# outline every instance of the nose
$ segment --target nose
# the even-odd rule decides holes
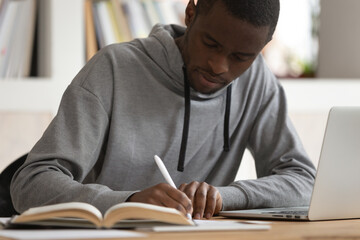
[[[218,75],[224,73],[228,72],[229,70],[229,66],[228,62],[227,57],[222,54],[218,54],[212,57],[212,58],[208,60],[208,64],[209,64],[214,74]]]

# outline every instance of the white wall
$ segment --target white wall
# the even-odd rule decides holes
[[[360,16],[359,12],[360,8],[360,0],[321,0],[320,24],[319,37],[319,66],[317,75],[321,78],[360,78]]]

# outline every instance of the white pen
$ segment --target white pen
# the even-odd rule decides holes
[[[162,160],[156,155],[155,154],[154,159],[162,174],[165,179],[169,185],[170,185],[175,188],[177,188],[171,177],[164,164]],[[191,214],[187,213],[187,218],[191,220],[192,218]]]

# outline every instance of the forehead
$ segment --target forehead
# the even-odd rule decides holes
[[[269,26],[262,27],[258,27],[234,16],[228,11],[221,1],[217,1],[207,14],[198,14],[194,23],[194,27],[196,27],[200,34],[210,36],[223,45],[230,48],[234,51],[242,51],[246,50],[256,53],[260,52],[266,43],[269,30]]]

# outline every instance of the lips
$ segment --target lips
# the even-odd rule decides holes
[[[225,84],[225,80],[224,82],[223,80],[211,77],[210,75],[203,72],[200,72],[200,74],[206,81],[216,84],[224,85]]]
[[[219,76],[214,76],[214,75],[200,69],[195,69],[193,72],[193,77],[191,80],[191,86],[197,91],[201,93],[208,94],[213,93],[222,88],[226,85],[226,80],[222,78]]]

